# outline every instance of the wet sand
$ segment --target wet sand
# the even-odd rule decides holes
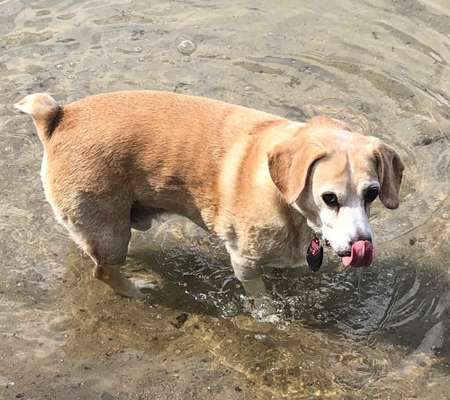
[[[423,1],[305,1],[261,2],[227,1],[36,1],[0,0],[0,192],[0,227],[2,270],[0,285],[0,398],[11,399],[324,399],[450,399],[450,202],[449,198],[450,128],[450,7],[445,0]],[[398,149],[407,167],[400,209],[387,211],[377,202],[372,218],[379,254],[374,267],[364,273],[340,271],[332,256],[318,274],[303,270],[295,277],[269,270],[266,277],[281,321],[277,323],[258,322],[247,313],[222,246],[180,217],[169,219],[151,232],[134,236],[126,269],[131,276],[153,281],[161,287],[144,301],[121,299],[91,277],[92,265],[68,239],[63,228],[56,224],[44,196],[39,176],[42,149],[30,120],[14,111],[11,104],[27,93],[47,91],[63,104],[94,93],[127,89],[161,89],[205,96],[252,107],[301,121],[321,113],[348,121],[355,129],[380,137]]]

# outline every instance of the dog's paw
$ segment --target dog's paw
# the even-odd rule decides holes
[[[272,299],[267,296],[264,296],[255,298],[245,297],[244,300],[244,309],[252,315],[252,317],[259,321],[264,322],[275,323],[280,321],[280,317],[277,309],[273,299]]]
[[[145,293],[157,290],[158,289],[158,285],[149,281],[147,281],[144,279],[134,278],[130,278],[131,282],[133,283],[137,290],[138,290],[145,295]]]

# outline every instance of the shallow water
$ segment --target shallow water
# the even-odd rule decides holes
[[[450,7],[446,1],[334,1],[279,2],[209,1],[34,1],[0,0],[1,177],[0,228],[3,271],[0,286],[0,325],[4,340],[0,343],[0,395],[9,398],[21,393],[33,398],[172,398],[351,398],[450,399],[450,243],[449,165],[450,161],[450,68]],[[118,299],[99,283],[90,279],[90,262],[82,257],[54,221],[39,182],[40,145],[30,121],[12,110],[13,102],[28,92],[47,91],[64,103],[98,92],[139,88],[169,90],[211,97],[264,110],[300,121],[321,113],[345,120],[361,131],[381,138],[398,149],[407,167],[400,209],[391,212],[376,204],[372,218],[379,253],[373,268],[363,271],[341,271],[332,257],[319,273],[267,271],[267,281],[277,308],[278,322],[259,322],[250,317],[222,246],[185,220],[177,217],[162,222],[150,234],[135,234],[127,269],[133,276],[157,281],[161,288],[145,303]]]

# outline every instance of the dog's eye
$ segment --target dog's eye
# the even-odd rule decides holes
[[[378,196],[379,192],[378,188],[374,187],[370,187],[365,191],[364,198],[367,203],[369,203],[373,202],[376,198]]]
[[[338,201],[337,196],[333,193],[329,193],[331,192],[322,194],[322,198],[325,203],[329,206],[331,207],[335,207],[338,206]]]

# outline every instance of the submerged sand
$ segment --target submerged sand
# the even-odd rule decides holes
[[[356,399],[448,399],[450,391],[450,274],[450,211],[448,170],[450,157],[450,70],[450,8],[445,0],[423,1],[254,1],[36,1],[0,0],[0,175],[0,227],[2,271],[0,287],[0,398],[38,399]],[[333,259],[318,273],[303,271],[296,277],[269,271],[267,278],[281,322],[259,323],[246,313],[223,247],[186,221],[177,217],[161,224],[155,231],[134,236],[127,268],[130,275],[157,282],[160,288],[145,301],[121,299],[90,277],[92,265],[69,240],[61,227],[57,226],[44,196],[39,177],[42,149],[29,119],[15,113],[11,105],[24,94],[46,90],[63,103],[100,92],[143,88],[169,90],[211,97],[264,110],[301,121],[320,113],[343,119],[363,132],[380,137],[398,149],[407,167],[400,210],[388,211],[377,205],[372,217],[379,253],[375,266],[365,273],[339,272]]]

